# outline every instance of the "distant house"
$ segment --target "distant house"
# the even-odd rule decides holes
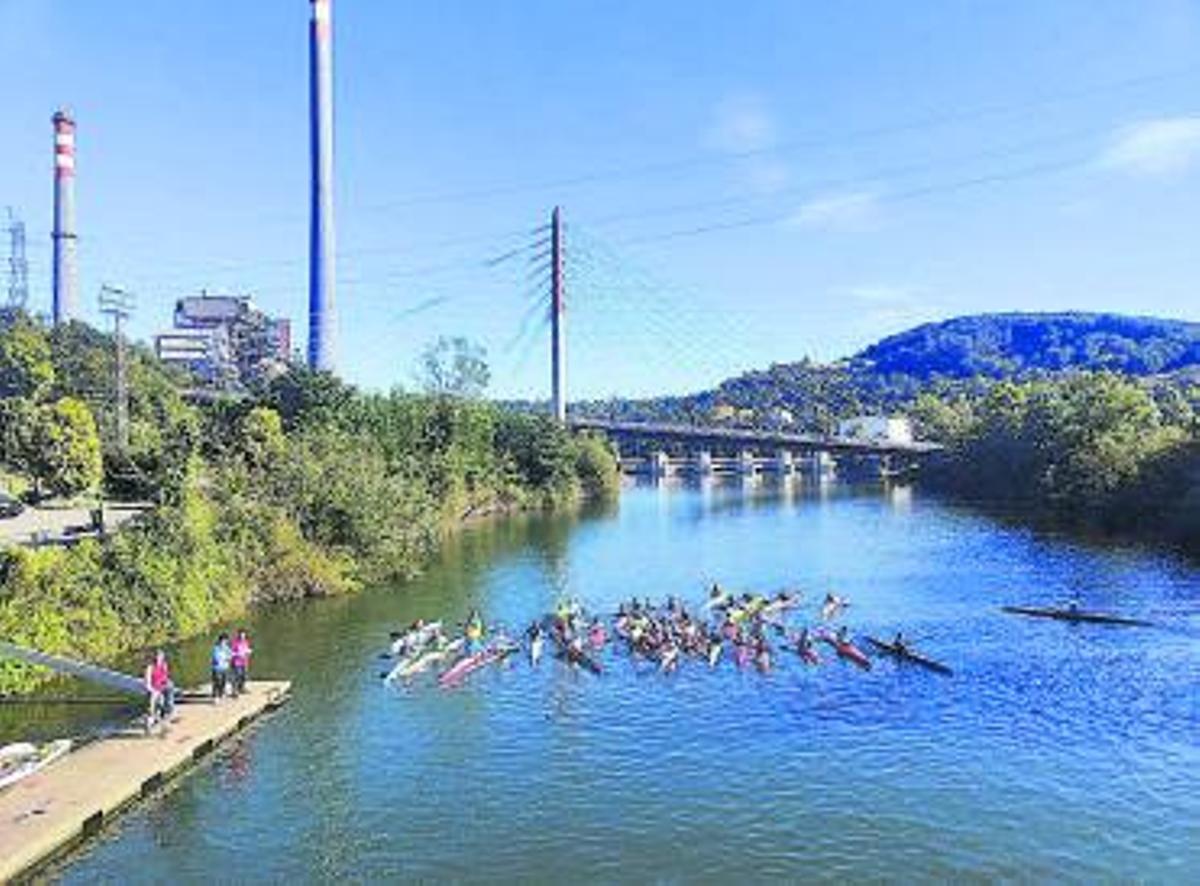
[[[867,415],[843,420],[838,424],[837,435],[844,438],[895,443],[912,443],[914,438],[911,421],[905,416]]]

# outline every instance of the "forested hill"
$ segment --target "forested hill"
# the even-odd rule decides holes
[[[1176,320],[1091,313],[1009,313],[968,316],[924,325],[887,338],[865,349],[854,358],[881,375],[900,374],[923,378],[1010,377],[1072,369],[1107,370],[1134,375],[1158,374],[1200,365],[1200,324]]]
[[[920,393],[976,393],[1000,379],[1027,380],[1080,371],[1106,370],[1130,376],[1153,377],[1156,382],[1177,377],[1189,382],[1200,376],[1200,324],[1175,320],[1092,313],[1007,313],[966,316],[924,325],[886,338],[851,357],[828,365],[805,360],[757,370],[726,380],[713,389],[687,396],[630,401],[621,399],[573,405],[577,413],[623,418],[764,426],[785,423],[804,430],[831,432],[839,419],[867,412],[905,410]]]

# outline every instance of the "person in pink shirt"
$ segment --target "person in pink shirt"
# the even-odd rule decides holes
[[[162,649],[157,649],[147,665],[144,674],[144,684],[149,698],[149,711],[147,719],[147,729],[151,728],[160,721],[170,716],[174,706],[174,687],[165,653]]]
[[[253,651],[247,633],[244,629],[239,629],[232,643],[231,649],[232,653],[231,662],[233,675],[232,686],[233,693],[235,697],[245,691],[249,663]]]

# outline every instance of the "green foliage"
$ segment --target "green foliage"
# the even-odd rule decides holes
[[[519,505],[551,505],[612,491],[618,476],[613,454],[600,440],[574,437],[549,419],[515,415],[461,394],[471,388],[454,382],[455,396],[361,395],[329,374],[296,368],[271,383],[257,400],[190,405],[181,398],[175,378],[146,353],[136,352],[130,366],[131,416],[129,447],[117,447],[108,390],[110,339],[74,323],[50,333],[57,400],[48,404],[17,396],[0,401],[0,457],[64,495],[80,491],[99,482],[102,450],[107,491],[150,498],[160,505],[142,521],[106,540],[63,549],[0,551],[0,636],[50,651],[101,661],[126,650],[193,634],[254,604],[348,592],[364,583],[415,574],[446,534],[472,513]],[[28,668],[0,667],[0,692],[30,688],[40,676]]]
[[[438,397],[479,398],[486,389],[490,380],[490,372],[486,359],[486,349],[462,337],[443,337],[426,347],[420,358],[420,380],[426,393]]]
[[[611,499],[619,493],[621,478],[619,464],[610,444],[602,437],[582,433],[574,439],[575,459],[575,471],[584,495],[594,499]]]
[[[36,408],[32,414],[32,433],[27,436],[25,451],[19,461],[35,479],[43,491],[56,495],[69,497],[98,487],[102,476],[100,442],[92,413],[84,402],[70,397],[64,397],[51,404]]]
[[[0,337],[0,398],[20,397],[36,401],[44,396],[53,384],[55,376],[49,343],[43,331],[23,315],[18,315]]]
[[[1064,519],[1106,529],[1139,528],[1175,538],[1189,538],[1181,527],[1200,524],[1200,466],[1189,412],[1176,410],[1170,418],[1186,420],[1186,427],[1167,420],[1146,387],[1110,373],[1082,373],[1054,381],[999,384],[969,406],[943,404],[940,412],[932,404],[922,403],[923,414],[939,416],[940,429],[950,448],[944,461],[929,465],[922,478],[934,486],[985,500],[1019,501]],[[970,417],[965,420],[945,420],[947,410]],[[1192,535],[1189,543],[1200,541],[1200,536]]]

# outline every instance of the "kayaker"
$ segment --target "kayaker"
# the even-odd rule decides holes
[[[149,699],[148,727],[171,715],[174,705],[174,686],[171,679],[169,665],[164,650],[160,649],[156,650],[147,665],[144,674],[144,683]]]
[[[215,703],[225,696],[228,686],[232,655],[232,651],[227,633],[220,633],[211,653],[212,698]]]
[[[471,653],[477,650],[483,639],[484,633],[484,627],[482,619],[477,609],[473,609],[468,618],[465,628],[465,645],[467,653]]]
[[[906,639],[901,631],[897,631],[893,640],[893,645],[896,650],[901,653],[907,653],[909,650],[908,644]]]
[[[231,645],[232,689],[232,693],[235,698],[245,691],[250,660],[253,652],[249,638],[245,629],[241,628],[236,633]]]
[[[849,637],[848,628],[844,625],[837,630],[835,637],[838,644],[845,645],[849,644]]]

